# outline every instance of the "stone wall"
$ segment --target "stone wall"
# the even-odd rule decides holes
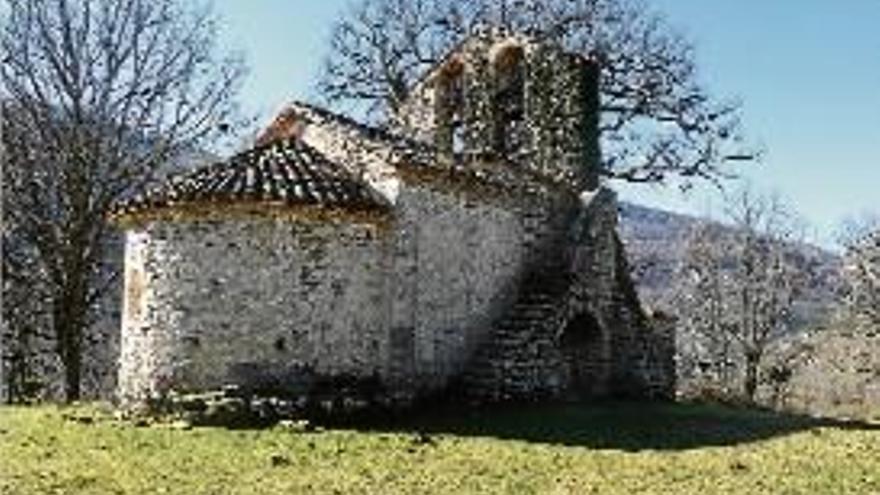
[[[557,212],[555,220],[565,219],[541,247],[543,254],[524,267],[526,277],[514,293],[514,302],[494,324],[488,340],[480,347],[461,380],[461,395],[475,401],[538,400],[549,397],[581,398],[612,395],[670,397],[674,389],[674,327],[669,321],[653,320],[643,313],[629,277],[624,251],[615,231],[617,215],[615,195],[605,188],[592,193],[585,193],[575,209]]]
[[[539,257],[547,243],[558,237],[555,208],[547,201],[505,198],[488,199],[438,186],[416,182],[401,185],[392,219],[383,227],[345,224],[294,223],[266,218],[215,220],[157,221],[129,230],[126,250],[125,297],[120,388],[123,399],[144,397],[167,388],[210,388],[237,381],[230,370],[263,363],[283,375],[285,363],[305,363],[322,374],[350,373],[363,376],[375,374],[410,392],[440,388],[464,367],[476,347],[486,339],[491,325],[509,306],[526,266]]]
[[[447,163],[435,155],[413,157],[405,151],[409,143],[402,143],[329,113],[300,103],[289,107],[303,140],[352,171],[385,197],[394,207],[392,238],[393,279],[389,296],[394,304],[390,334],[393,376],[397,387],[411,390],[440,388],[453,376],[462,371],[477,347],[486,340],[493,323],[510,307],[524,274],[548,255],[548,246],[560,240],[569,226],[575,198],[568,188],[535,174],[527,167],[501,162],[474,160]]]
[[[583,193],[578,216],[570,225],[567,245],[571,285],[567,292],[561,316],[558,320],[555,335],[563,356],[569,380],[577,376],[588,377],[588,383],[571,385],[585,395],[670,396],[674,389],[674,326],[667,321],[649,318],[643,311],[631,280],[625,252],[617,234],[617,204],[615,194],[607,188],[602,188],[594,192]]]
[[[265,367],[270,374],[283,375],[289,363],[307,364],[320,373],[384,377],[397,390],[408,394],[440,388],[463,370],[477,347],[486,341],[491,325],[508,310],[526,271],[544,257],[565,231],[564,206],[543,196],[482,196],[443,184],[402,181],[393,215],[384,226],[285,222],[268,218],[216,220],[157,221],[129,230],[126,251],[126,280],[120,387],[122,399],[141,398],[170,389],[207,389],[238,381],[233,371]]]
[[[126,250],[125,297],[119,391],[123,400],[138,399],[170,389],[210,389],[264,375],[282,374],[292,365],[306,364],[323,373],[385,374],[388,350],[387,327],[389,311],[385,298],[387,264],[384,232],[372,224],[291,222],[269,218],[241,218],[228,220],[156,222],[128,231]]]
[[[550,209],[540,203],[493,201],[422,184],[404,183],[398,198],[395,229],[392,334],[401,377],[413,378],[421,388],[437,388],[462,371],[478,345],[485,341],[492,324],[509,308],[525,271],[536,255],[538,245],[550,237],[541,232],[552,225]]]

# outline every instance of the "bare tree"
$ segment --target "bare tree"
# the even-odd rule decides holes
[[[850,315],[869,327],[880,328],[880,216],[870,213],[844,220],[838,237],[845,250],[845,259],[843,274],[845,285],[845,303]]]
[[[709,365],[721,367],[719,375],[725,386],[741,382],[743,397],[753,401],[759,383],[762,360],[772,339],[788,331],[792,322],[793,306],[803,295],[810,283],[810,264],[802,248],[802,231],[796,218],[777,197],[760,195],[747,187],[726,197],[726,216],[731,225],[720,229],[718,225],[705,225],[690,239],[683,274],[689,282],[684,292],[683,322],[695,335],[705,337],[711,350],[708,354]],[[730,367],[740,370],[741,381],[730,374]]]
[[[4,294],[16,294],[23,300],[40,301],[46,314],[35,320],[33,313],[15,314],[4,305],[4,325],[8,333],[31,331],[51,340],[64,367],[66,399],[79,398],[84,345],[95,305],[117,273],[105,263],[108,231],[105,215],[114,201],[148,183],[162,164],[181,155],[215,145],[244,123],[234,102],[245,71],[240,56],[219,55],[215,45],[216,19],[209,6],[171,0],[4,0],[8,18],[0,36],[4,57],[1,71],[4,124],[3,253]],[[29,318],[39,325],[20,325]]]
[[[836,239],[839,245],[845,249],[862,242],[868,237],[880,230],[880,213],[866,210],[856,215],[851,215],[844,218],[840,223],[836,232]]]
[[[601,60],[603,167],[605,176],[633,182],[661,182],[674,176],[689,184],[694,177],[716,181],[730,176],[730,163],[756,159],[757,153],[742,143],[738,103],[716,100],[698,81],[692,45],[640,0],[363,0],[336,24],[318,88],[331,104],[365,107],[370,118],[382,122],[404,102],[412,85],[422,74],[479,25],[496,25],[559,43],[567,49]]]
[[[729,284],[729,262],[722,253],[726,252],[730,239],[725,226],[707,221],[695,226],[686,241],[683,262],[680,271],[678,284],[684,289],[673,296],[673,305],[680,309],[679,359],[678,363],[680,382],[686,386],[699,377],[698,383],[709,377],[709,383],[720,385],[719,394],[730,395],[729,387],[733,384],[733,339],[726,316],[725,293]],[[705,389],[698,393],[708,393]]]

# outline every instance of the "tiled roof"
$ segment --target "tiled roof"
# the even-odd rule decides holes
[[[113,215],[118,216],[146,210],[193,203],[225,203],[243,201],[293,205],[314,205],[326,207],[365,210],[386,208],[384,200],[340,165],[329,160],[315,149],[296,139],[284,139],[248,150],[225,161],[202,167],[175,176],[143,193],[119,202],[113,209]]]

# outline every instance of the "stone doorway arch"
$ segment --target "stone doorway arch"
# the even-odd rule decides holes
[[[609,343],[606,332],[596,317],[590,311],[582,311],[569,319],[562,332],[559,340],[561,350],[568,368],[570,395],[574,398],[582,398],[599,396],[606,393],[610,366],[610,356]]]

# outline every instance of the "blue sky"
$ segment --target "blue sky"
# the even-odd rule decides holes
[[[766,149],[765,162],[742,171],[757,188],[781,193],[810,223],[817,242],[830,245],[836,225],[845,216],[867,210],[880,211],[880,4],[879,0],[848,0],[842,3],[825,0],[743,0],[737,1],[679,0],[653,0],[652,4],[696,43],[701,78],[716,96],[739,98],[743,103],[744,124],[749,137]],[[244,50],[252,70],[243,93],[245,106],[266,120],[286,101],[313,97],[312,85],[323,56],[333,20],[346,8],[347,0],[218,0],[216,5],[224,21],[223,43]],[[620,188],[623,198],[675,210],[700,214],[717,204],[708,189],[684,196],[674,189],[641,186]]]

